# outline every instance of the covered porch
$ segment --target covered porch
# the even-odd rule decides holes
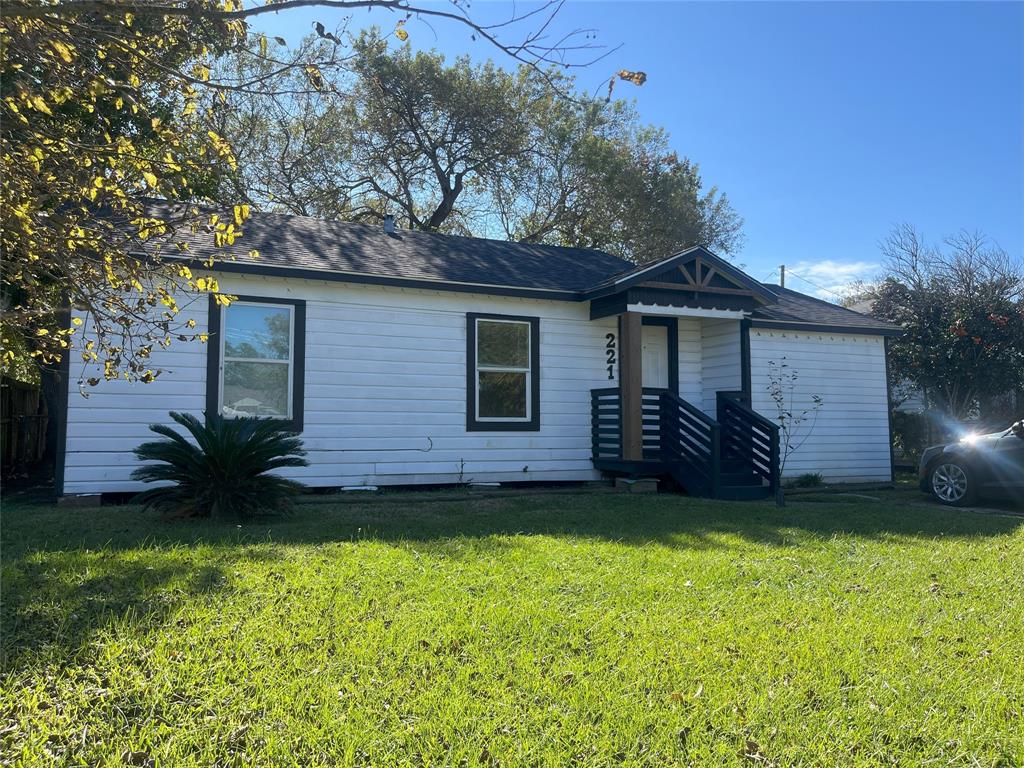
[[[597,470],[630,477],[669,476],[690,494],[720,498],[761,498],[775,492],[779,480],[778,427],[750,408],[749,316],[759,301],[769,301],[762,287],[704,249],[691,249],[678,257],[631,273],[591,300],[591,319],[617,316],[618,332],[614,347],[618,385],[591,390],[593,463]]]

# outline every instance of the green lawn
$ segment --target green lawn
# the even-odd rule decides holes
[[[896,491],[874,501],[849,496],[775,506],[594,493],[428,502],[394,495],[390,501],[303,505],[292,518],[247,525],[161,521],[130,507],[80,510],[7,502],[3,514],[2,648],[0,765],[310,766],[317,765],[417,766],[920,765],[1024,765],[1024,518],[951,512],[922,504],[914,491]]]

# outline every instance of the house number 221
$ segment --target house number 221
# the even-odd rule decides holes
[[[614,370],[616,362],[616,337],[614,333],[608,333],[606,336],[606,346],[605,350],[607,361],[606,367],[608,374],[608,379],[611,380],[615,379]]]

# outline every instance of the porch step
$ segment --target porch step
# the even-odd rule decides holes
[[[771,496],[771,491],[768,487],[762,486],[720,486],[717,498],[725,500],[758,500],[767,498]]]

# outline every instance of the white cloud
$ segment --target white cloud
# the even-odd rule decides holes
[[[880,264],[866,261],[843,262],[828,260],[814,262],[804,261],[791,265],[786,265],[787,274],[786,287],[827,300],[834,301],[850,293],[853,286],[857,281],[870,281],[876,273]]]

